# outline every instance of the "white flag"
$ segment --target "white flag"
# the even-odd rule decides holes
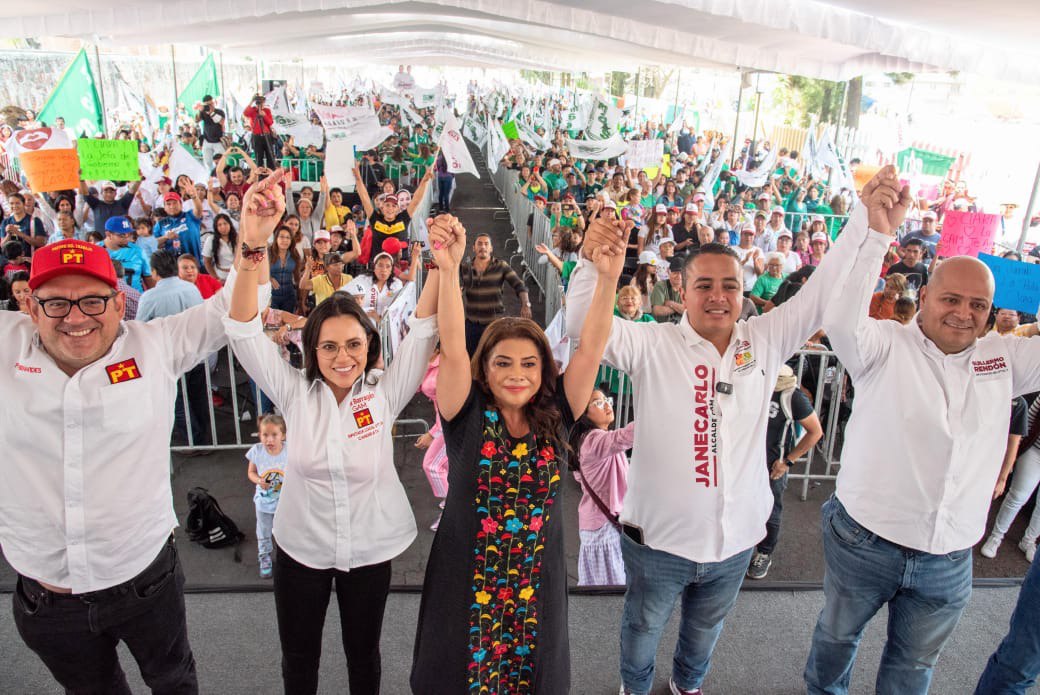
[[[621,112],[614,104],[612,98],[599,96],[595,101],[589,112],[589,119],[585,129],[589,138],[596,139],[607,139],[617,132],[617,125],[620,118]]]
[[[769,181],[770,177],[776,166],[778,153],[778,149],[774,147],[768,153],[764,161],[757,167],[753,170],[739,170],[731,172],[743,186],[754,188],[763,186]]]
[[[195,183],[209,184],[209,172],[200,161],[196,159],[181,145],[177,144],[172,148],[168,162],[168,176],[174,183],[181,174],[186,175]]]
[[[445,123],[438,145],[442,154],[445,158],[450,173],[469,173],[480,178],[477,168],[463,139],[457,116],[451,115]]]
[[[487,164],[492,173],[496,172],[500,162],[505,155],[509,152],[509,144],[499,122],[488,120],[487,129],[489,134]]]
[[[629,145],[618,133],[610,138],[603,140],[583,140],[567,139],[567,148],[571,158],[583,160],[604,160],[619,156],[627,151]]]

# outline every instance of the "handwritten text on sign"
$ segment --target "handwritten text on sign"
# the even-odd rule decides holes
[[[979,259],[989,267],[993,273],[995,281],[994,305],[999,308],[1012,309],[1034,315],[1040,305],[1040,265],[1007,259],[985,254],[979,254]]]
[[[961,255],[976,256],[980,253],[988,253],[992,251],[995,238],[1000,226],[1000,215],[954,211],[945,213],[942,230],[942,237],[938,246],[938,256],[949,257]]]
[[[26,177],[33,193],[51,192],[74,189],[79,186],[79,160],[74,149],[46,149],[32,152],[25,152],[19,157],[22,170]]]
[[[138,166],[138,146],[136,141],[126,140],[80,139],[77,144],[83,180],[92,180],[137,181],[140,177]]]
[[[650,167],[660,167],[663,159],[663,140],[656,140],[629,141],[626,156],[626,167],[634,169],[642,169]]]

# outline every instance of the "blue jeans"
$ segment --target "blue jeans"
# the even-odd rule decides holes
[[[454,180],[454,176],[449,174],[445,175],[437,174],[438,198],[438,205],[441,211],[449,210],[450,206],[450,199]]]
[[[857,650],[865,626],[883,605],[888,604],[889,614],[887,636],[876,681],[876,692],[880,695],[914,695],[927,693],[935,663],[945,643],[955,628],[971,594],[972,570],[971,547],[941,556],[909,549],[881,538],[852,519],[838,499],[832,496],[822,507],[822,530],[826,567],[824,582],[825,604],[818,619],[804,676],[810,695],[842,695],[847,693]]]
[[[774,500],[773,508],[766,523],[766,535],[756,548],[758,552],[767,555],[772,555],[778,543],[783,509],[783,496],[788,484],[788,475],[786,472],[781,478],[769,481]]]
[[[622,533],[621,545],[627,584],[621,631],[620,674],[626,690],[639,695],[648,694],[652,688],[656,655],[661,634],[672,613],[677,599],[682,597],[679,636],[674,655],[672,678],[681,689],[699,688],[709,669],[713,649],[721,633],[724,619],[735,603],[752,555],[750,548],[718,563],[698,563],[639,544]]]
[[[270,556],[273,550],[273,544],[272,535],[275,512],[265,512],[256,505],[256,531],[258,547],[258,558],[261,559],[265,556]]]
[[[1040,569],[1039,560],[1034,559],[1023,583],[1018,600],[1010,621],[1010,629],[995,653],[991,656],[975,690],[976,695],[1023,695],[1035,684],[1040,668]]]

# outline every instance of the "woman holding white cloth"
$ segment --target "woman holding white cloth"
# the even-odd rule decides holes
[[[437,340],[436,310],[439,279],[435,271],[429,275],[407,334],[394,361],[380,378],[370,371],[380,354],[379,335],[353,297],[337,293],[313,310],[303,328],[304,368],[301,373],[277,357],[277,346],[264,337],[256,303],[254,283],[265,280],[269,263],[262,252],[285,207],[277,172],[246,192],[241,228],[244,259],[225,324],[230,343],[248,373],[286,418],[291,475],[285,477],[273,533],[277,550],[274,566],[274,584],[285,692],[314,694],[317,688],[323,624],[332,586],[337,594],[351,693],[378,693],[380,684],[379,638],[391,574],[390,560],[410,545],[417,531],[408,500],[393,464],[392,424],[420,385]]]

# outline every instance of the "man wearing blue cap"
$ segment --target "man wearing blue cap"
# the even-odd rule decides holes
[[[112,259],[121,263],[124,269],[126,282],[139,292],[143,292],[155,285],[147,258],[142,250],[130,241],[133,228],[127,217],[121,216],[114,216],[105,221],[105,238],[103,244]]]

